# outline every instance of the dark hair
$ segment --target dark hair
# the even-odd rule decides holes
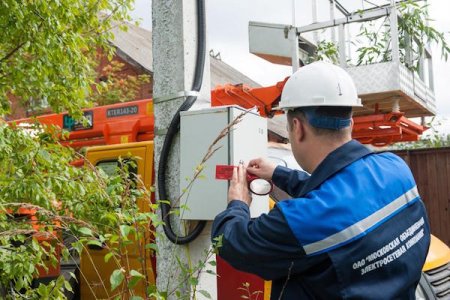
[[[347,133],[349,127],[338,129],[318,128],[311,125],[308,120],[305,113],[304,108],[297,108],[293,110],[289,110],[287,114],[288,124],[290,127],[292,124],[292,119],[297,118],[310,124],[313,131],[316,135],[323,135],[336,136],[336,138],[344,137]],[[352,114],[352,107],[321,106],[314,109],[314,115],[317,117],[333,117],[343,119],[347,119],[351,118]]]
[[[322,107],[317,107],[315,110],[315,114],[320,117],[335,117],[343,119],[346,119],[351,118],[352,114],[352,107],[347,107],[339,106],[335,107],[321,106]]]

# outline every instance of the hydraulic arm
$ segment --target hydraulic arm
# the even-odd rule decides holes
[[[371,144],[377,146],[385,146],[396,142],[417,141],[422,133],[428,128],[417,124],[405,117],[403,112],[393,112],[383,114],[377,113],[371,115],[357,116],[353,117],[354,124],[353,129],[353,138],[364,144]],[[211,93],[212,98],[211,101],[212,106],[231,105],[239,105],[247,109],[257,107],[261,116],[270,117],[283,112],[276,109],[280,100],[281,94],[284,86],[288,78],[272,86],[253,88],[243,84],[218,86]]]

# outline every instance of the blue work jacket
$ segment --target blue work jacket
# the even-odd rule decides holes
[[[272,282],[271,299],[415,299],[414,294],[428,250],[430,239],[429,226],[425,209],[417,190],[416,184],[409,168],[401,158],[389,152],[373,153],[356,141],[350,141],[329,154],[326,158],[309,177],[306,173],[278,166],[273,174],[273,183],[294,198],[279,202],[270,212],[251,220],[248,206],[240,200],[231,201],[226,210],[216,217],[213,224],[212,237],[222,236],[222,246],[219,250],[219,255],[238,270],[252,273]]]

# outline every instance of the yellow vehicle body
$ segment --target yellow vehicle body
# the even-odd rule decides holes
[[[428,271],[437,268],[446,264],[450,263],[450,248],[443,242],[433,235],[431,235],[431,239],[429,251],[422,271]]]
[[[131,296],[138,296],[145,297],[146,293],[144,281],[142,280],[134,287],[132,295],[124,284],[111,291],[110,277],[113,271],[125,266],[126,270],[136,270],[143,274],[147,275],[146,281],[150,284],[155,284],[155,274],[152,263],[154,259],[151,252],[144,247],[151,237],[150,227],[143,241],[134,241],[122,250],[127,252],[124,256],[126,261],[116,261],[113,257],[105,263],[105,256],[109,251],[100,247],[88,248],[82,252],[80,259],[80,295],[81,299],[111,299],[118,296],[122,299],[129,299]],[[146,188],[150,189],[153,178],[153,141],[141,142],[92,147],[88,149],[86,157],[92,165],[102,168],[102,164],[114,164],[119,158],[123,159],[132,158],[137,166],[136,173],[142,181]],[[143,212],[149,212],[150,206],[147,199],[138,199],[138,208]]]

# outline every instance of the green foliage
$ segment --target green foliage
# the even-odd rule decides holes
[[[357,65],[375,63],[379,62],[383,62],[391,60],[392,54],[390,47],[390,34],[389,19],[387,16],[377,28],[377,22],[373,21],[367,22],[362,25],[360,31],[357,36],[358,40],[363,44],[363,46],[353,43],[358,47],[356,51],[358,55],[357,61]]]
[[[91,96],[91,100],[97,105],[104,105],[128,101],[136,99],[136,95],[140,90],[142,85],[150,82],[150,76],[146,74],[136,75],[128,75],[121,72],[123,70],[124,64],[114,60],[111,63],[104,67],[101,73],[101,77],[103,81],[96,85],[96,89]]]
[[[417,71],[419,67],[420,57],[428,43],[435,43],[440,45],[442,58],[446,61],[450,52],[450,48],[445,38],[445,34],[437,30],[428,24],[432,20],[429,18],[427,5],[421,5],[413,1],[409,0],[404,2],[399,3],[399,17],[398,22],[400,57],[401,62],[411,69]],[[357,37],[363,40],[356,44],[358,56],[357,65],[376,63],[388,61],[392,59],[392,51],[390,47],[391,42],[389,18],[386,17],[381,23],[374,21],[364,23]],[[406,49],[410,49],[411,53],[407,53]]]
[[[310,57],[310,61],[307,62],[310,63],[314,61],[328,61],[334,64],[338,64],[339,59],[338,54],[338,49],[335,43],[324,40],[323,40],[318,43],[316,52],[313,57]]]
[[[38,294],[47,299],[62,299],[64,289],[70,289],[62,276],[48,285],[41,285],[37,288],[32,288],[33,278],[37,276],[40,268],[46,269],[57,264],[59,258],[56,251],[57,246],[62,248],[62,257],[66,260],[81,253],[89,245],[104,247],[108,250],[106,259],[115,261],[121,266],[128,254],[125,247],[130,244],[130,240],[138,240],[144,245],[151,242],[148,231],[150,220],[156,218],[154,210],[158,206],[150,205],[150,193],[144,189],[138,178],[130,176],[126,167],[122,166],[116,174],[108,175],[88,164],[81,168],[72,167],[70,163],[80,156],[72,149],[61,146],[55,139],[62,135],[53,128],[34,129],[32,134],[26,130],[1,124],[0,129],[0,285],[8,288],[8,294],[20,297],[37,297]],[[147,268],[148,262],[143,261],[143,265],[140,269],[115,272],[111,278],[112,288],[116,288],[125,279],[120,276],[130,276],[126,280],[131,291],[144,276],[141,270]],[[138,198],[147,203],[150,211],[142,213],[138,206]],[[149,247],[147,258],[153,250]]]
[[[216,243],[214,243],[211,248],[204,250],[200,260],[195,263],[189,262],[189,264],[183,264],[178,257],[172,257],[177,261],[179,268],[180,272],[179,277],[177,281],[179,284],[172,290],[167,292],[167,297],[172,297],[174,296],[178,299],[196,299],[198,294],[200,294],[204,297],[208,299],[213,299],[209,293],[205,290],[197,290],[200,278],[200,276],[218,276],[211,268],[215,268],[216,262],[212,259],[216,251],[217,247]],[[190,293],[182,293],[181,288],[185,285],[190,286]]]
[[[243,283],[242,282],[242,287],[237,288],[244,293],[241,295],[241,299],[257,300],[261,296],[263,295],[263,291],[258,290],[256,291],[252,291],[251,288],[250,283],[247,282]]]
[[[111,289],[114,290],[120,285],[121,285],[123,281],[125,278],[124,274],[124,270],[120,269],[115,269],[110,277]]]
[[[131,7],[133,0],[69,0],[47,1],[28,1],[4,0],[0,3],[0,27],[2,31],[0,42],[0,115],[9,111],[9,98],[13,96],[25,102],[31,98],[38,99],[45,98],[51,107],[56,111],[68,110],[74,116],[81,117],[79,109],[90,105],[87,97],[91,91],[91,86],[94,82],[93,62],[99,48],[112,57],[112,49],[107,40],[112,39],[112,34],[109,30],[115,23],[130,19],[127,12]]]
[[[150,203],[150,191],[146,189],[138,176],[132,175],[133,159],[129,157],[121,161],[115,174],[106,174],[85,161],[84,167],[76,168],[71,165],[72,161],[85,158],[70,148],[62,147],[58,142],[67,134],[54,127],[34,128],[30,131],[17,126],[10,126],[0,123],[0,299],[65,299],[64,292],[72,289],[62,275],[46,284],[33,285],[34,279],[57,264],[59,259],[68,260],[83,254],[89,255],[88,246],[103,248],[105,252],[104,261],[117,266],[109,278],[100,278],[111,285],[103,288],[114,298],[125,294],[132,299],[163,299],[176,295],[180,291],[159,291],[150,279],[150,255],[158,250],[154,240],[156,233],[150,233],[149,228],[163,225],[157,213],[158,205]],[[124,76],[114,73],[123,67],[113,62],[103,73],[108,76],[106,81],[96,83],[96,60],[100,52],[112,59],[113,49],[108,41],[112,38],[111,27],[130,19],[127,13],[133,0],[76,0],[28,1],[0,0],[0,27],[2,31],[0,42],[0,116],[10,111],[10,99],[17,99],[25,103],[32,99],[45,99],[55,112],[66,110],[76,119],[82,116],[80,109],[91,105],[90,97],[99,105],[133,98],[140,84],[148,82],[147,76]],[[206,261],[202,261],[186,267],[181,283],[195,286],[199,275],[206,266]],[[139,264],[130,266],[129,258],[133,251],[139,251]],[[148,295],[138,296],[137,288],[143,286]],[[205,254],[209,264],[211,251]],[[93,272],[104,274],[95,266]],[[207,292],[197,291],[206,297]],[[185,298],[190,295],[179,295]]]
[[[56,251],[61,248],[61,260],[67,260],[84,254],[90,256],[86,250],[89,245],[106,249],[104,261],[117,266],[109,278],[110,287],[105,287],[113,297],[125,292],[129,296],[160,299],[171,297],[186,299],[191,295],[200,294],[208,298],[208,291],[196,290],[201,273],[216,277],[212,256],[221,245],[221,238],[216,239],[214,247],[206,251],[198,262],[186,265],[173,253],[174,263],[178,262],[180,273],[178,279],[179,284],[174,290],[158,291],[149,272],[151,255],[158,250],[153,237],[156,233],[150,233],[150,225],[161,226],[161,221],[156,211],[159,205],[150,203],[150,191],[146,190],[139,176],[131,173],[136,167],[135,158],[119,159],[119,165],[113,174],[107,174],[87,163],[81,168],[74,168],[70,163],[81,156],[72,149],[59,145],[58,140],[64,134],[54,127],[35,127],[31,129],[1,124],[0,129],[0,298],[65,299],[64,292],[72,290],[69,283],[61,276],[49,283],[33,287],[33,280],[39,273],[57,264],[60,258]],[[129,257],[134,255],[140,258],[137,265],[130,266]],[[191,294],[180,293],[180,286],[190,286]],[[143,286],[148,295],[136,294]],[[94,266],[92,272],[103,274],[101,269]],[[148,207],[144,211],[139,207]]]
[[[438,128],[442,122],[434,117],[425,125],[430,128],[426,132],[420,139],[419,141],[413,142],[409,142],[397,143],[389,147],[390,149],[395,150],[405,150],[418,149],[433,148],[450,147],[450,134],[444,134],[439,132]]]
[[[424,50],[427,43],[435,43],[441,47],[441,55],[444,60],[447,61],[450,51],[450,47],[446,41],[444,33],[438,31],[427,23],[432,21],[429,16],[428,11],[428,5],[420,5],[417,3],[410,0],[400,4],[400,11],[401,17],[398,23],[400,40],[401,56],[405,57],[404,48],[408,45],[414,44],[417,47],[412,47],[413,53],[411,68],[418,69],[418,65],[419,63],[418,58]]]

